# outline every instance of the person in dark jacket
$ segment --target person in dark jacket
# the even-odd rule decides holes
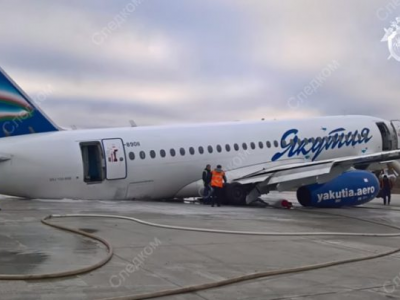
[[[204,170],[203,171],[202,178],[204,186],[203,197],[203,204],[208,204],[209,202],[210,197],[212,193],[211,182],[211,176],[212,178],[211,171],[211,165],[208,164]]]
[[[391,191],[393,187],[393,183],[392,182],[388,177],[387,175],[384,175],[380,183],[381,190],[383,199],[384,201],[384,205],[388,204],[389,205],[390,205],[391,197]]]

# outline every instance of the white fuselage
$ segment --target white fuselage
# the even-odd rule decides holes
[[[198,196],[198,183],[206,164],[211,164],[214,168],[218,163],[226,170],[229,180],[229,170],[233,171],[258,165],[271,163],[273,157],[277,158],[273,163],[283,164],[290,160],[320,160],[338,157],[352,156],[378,152],[382,152],[382,135],[375,123],[384,121],[390,129],[390,122],[371,117],[347,116],[318,118],[303,120],[242,122],[180,126],[119,128],[111,129],[81,130],[62,131],[1,138],[0,143],[0,155],[11,156],[10,160],[0,162],[0,193],[4,194],[31,198],[114,199],[135,199],[148,198],[153,199]],[[293,133],[287,137],[288,144],[296,136],[301,140],[328,136],[332,130],[343,128],[339,133],[356,133],[349,145],[319,150],[317,142],[307,144],[302,150],[295,151],[300,144],[286,146],[281,140],[285,132],[292,129],[298,130],[297,134]],[[85,181],[85,175],[82,151],[82,144],[99,142],[105,154],[101,163],[104,167],[104,179],[96,182]],[[166,153],[165,158],[160,155],[163,149]],[[171,156],[171,148],[176,152],[175,156]],[[204,149],[203,155],[199,151],[199,146]],[[155,152],[155,157],[151,158],[151,151]],[[235,151],[235,143],[240,147]],[[277,157],[277,153],[283,153],[281,157]],[[212,153],[207,149],[212,146]],[[231,148],[227,151],[226,144]],[[245,142],[247,149],[242,146]],[[185,151],[183,156],[181,149]]]

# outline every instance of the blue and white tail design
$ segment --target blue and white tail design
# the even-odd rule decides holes
[[[0,67],[0,138],[10,136],[14,136],[35,133],[39,133],[56,131],[60,130],[53,123],[40,109],[17,85]]]

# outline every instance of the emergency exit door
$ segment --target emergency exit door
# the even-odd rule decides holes
[[[125,151],[124,146],[122,139],[117,138],[115,139],[104,139],[102,140],[105,153],[106,167],[106,179],[110,180],[123,179],[127,177],[127,167]]]

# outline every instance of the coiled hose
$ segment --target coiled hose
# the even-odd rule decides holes
[[[33,280],[68,277],[90,272],[99,268],[109,262],[113,255],[113,248],[106,240],[86,232],[50,222],[51,219],[72,218],[102,218],[126,220],[135,222],[143,225],[166,229],[199,232],[222,234],[231,234],[261,236],[350,236],[373,237],[399,237],[400,233],[359,233],[337,232],[289,232],[285,233],[273,232],[261,232],[237,231],[210,229],[187,227],[159,224],[146,221],[136,218],[123,216],[96,214],[68,214],[66,215],[50,215],[40,220],[44,224],[62,230],[90,238],[100,242],[107,248],[107,256],[94,265],[76,270],[46,274],[20,275],[8,275],[0,274],[0,280]],[[375,259],[395,254],[400,252],[400,247],[393,250],[376,254],[355,258],[334,261],[298,267],[264,272],[258,272],[237,277],[209,283],[165,290],[156,292],[105,299],[106,300],[127,300],[150,299],[187,293],[191,293],[213,288],[221,287],[232,284],[255,279],[286,274],[303,272],[352,263]],[[391,227],[400,230],[400,227],[390,226]],[[378,223],[383,226],[388,226],[388,224]],[[360,220],[362,219],[354,218]]]

